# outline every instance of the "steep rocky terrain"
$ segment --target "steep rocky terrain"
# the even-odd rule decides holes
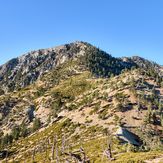
[[[85,42],[76,42],[52,48],[34,51],[17,58],[11,60],[0,67],[0,159],[5,161],[28,162],[71,162],[85,160],[90,160],[90,162],[107,162],[112,160],[112,162],[135,162],[148,161],[158,157],[160,161],[162,156],[163,126],[163,68],[159,65],[137,56],[131,57],[115,58],[103,51]]]
[[[72,59],[78,56],[79,55],[83,55],[84,51],[86,47],[85,45],[79,42],[77,43],[73,43],[68,45],[60,46],[55,48],[43,49],[37,51],[33,51],[22,56],[11,60],[5,64],[0,67],[0,79],[1,83],[3,86],[4,91],[12,91],[16,89],[17,88],[22,88],[30,84],[31,84],[38,79],[45,73],[61,64],[70,59]]]

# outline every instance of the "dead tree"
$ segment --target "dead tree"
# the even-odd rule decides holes
[[[82,163],[82,159],[80,155],[79,154],[71,153],[73,152],[67,153],[65,152],[64,154],[68,156],[73,160],[78,163]]]
[[[83,163],[90,163],[90,161],[88,157],[87,157],[85,152],[83,148],[81,146],[80,148],[80,152],[82,156],[82,159]]]
[[[62,145],[61,149],[62,155],[64,153],[65,149],[65,141],[66,143],[65,137],[65,133],[62,137]]]
[[[60,163],[59,162],[58,150],[57,137],[56,135],[56,142],[55,147],[56,159],[56,163]]]
[[[107,148],[104,150],[103,155],[105,155],[108,159],[109,161],[116,160],[113,158],[111,146],[111,141],[112,137],[110,132],[108,130],[107,136],[108,134],[107,139]]]
[[[49,136],[48,141],[48,145],[52,144],[51,143],[51,140]]]
[[[65,133],[63,133],[61,143],[61,153],[64,161],[65,160],[67,162],[69,161],[67,160],[66,160],[64,152],[65,152],[66,146],[66,140]]]
[[[85,152],[83,148],[81,147],[78,151],[70,152],[69,153],[65,152],[65,155],[69,156],[69,157],[77,163],[90,163],[90,161],[88,157],[87,159]]]
[[[54,154],[55,150],[53,149],[55,149],[56,141],[57,139],[55,135],[53,139],[52,152],[52,160],[56,159],[54,158]]]
[[[32,163],[35,161],[35,147],[34,150],[32,152]]]
[[[107,149],[104,151],[104,155],[106,155],[109,160],[110,161],[114,160],[113,156],[112,155],[111,145],[109,144]]]

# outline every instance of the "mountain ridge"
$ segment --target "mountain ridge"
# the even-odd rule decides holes
[[[80,41],[77,41],[72,43],[59,46],[52,48],[40,49],[36,51],[32,51],[21,56],[16,58],[12,59],[6,63],[1,66],[0,67],[0,84],[4,86],[3,92],[4,91],[6,92],[15,90],[15,86],[17,89],[22,88],[30,84],[31,84],[39,78],[46,72],[47,72],[58,66],[71,59],[74,59],[80,56],[83,56],[84,54],[89,55],[87,51],[86,53],[88,47],[92,47],[93,51],[95,49],[97,54],[100,50],[99,54],[103,52],[106,57],[108,54],[108,58],[104,58],[109,61],[109,56],[113,59],[120,63],[116,63],[121,65],[123,67],[128,67],[137,66],[142,67],[140,66],[149,64],[149,66],[153,65],[157,68],[158,72],[159,66],[160,65],[152,63],[149,61],[140,57],[129,57],[125,59],[123,58],[118,59],[113,57],[109,54],[97,48],[88,43]]]
[[[72,153],[74,156],[78,150],[80,158],[84,159],[82,150],[90,161],[105,163],[113,159],[111,156],[105,157],[101,154],[107,150],[109,152],[113,151],[114,162],[133,162],[136,160],[140,162],[162,156],[163,108],[163,80],[160,70],[160,66],[154,63],[139,57],[129,58],[116,58],[97,48],[87,43],[77,42],[60,46],[55,49],[34,51],[11,61],[0,67],[1,80],[0,87],[0,160],[5,161],[5,156],[9,161],[25,162],[45,162],[49,163],[58,160],[64,163],[66,159],[73,163]],[[111,141],[110,148],[108,145],[107,141]],[[11,89],[12,83],[14,87]]]

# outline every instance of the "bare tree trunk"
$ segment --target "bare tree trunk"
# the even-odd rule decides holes
[[[85,152],[83,148],[81,146],[80,148],[80,152],[83,156],[82,161],[84,163],[89,163],[90,161],[88,157],[87,157]]]
[[[110,143],[108,147],[104,152],[104,153],[107,157],[109,160],[113,160],[111,149]]]
[[[65,149],[65,133],[62,137],[62,145],[61,152],[64,153]]]
[[[56,143],[56,137],[55,135],[53,139],[52,152],[52,160],[56,159],[54,157],[54,151]]]
[[[32,154],[32,163],[35,161],[35,147]]]
[[[113,156],[112,155],[111,142],[112,137],[111,139],[111,134],[108,130],[108,139],[107,146],[108,146],[106,150],[105,150],[103,154],[107,156],[108,160],[110,161],[114,160]]]
[[[81,147],[79,150],[72,153],[73,152],[65,153],[65,155],[68,155],[71,159],[72,160],[73,160],[77,163],[90,163],[90,162],[89,158],[87,158],[83,148]],[[68,159],[67,160],[68,162]]]
[[[56,138],[56,142],[55,147],[56,151],[55,149],[56,155],[56,163],[60,163],[59,162],[58,150],[57,139],[57,135]]]

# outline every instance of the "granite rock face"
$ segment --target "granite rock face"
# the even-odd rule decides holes
[[[66,61],[77,58],[84,55],[89,55],[87,51],[88,47],[93,47],[91,44],[84,42],[78,41],[73,43],[67,44],[52,48],[42,49],[36,51],[32,51],[17,58],[15,58],[9,61],[5,64],[1,66],[0,67],[0,95],[5,94],[3,93],[8,92],[23,88],[33,83],[38,79],[51,70],[54,69],[61,64],[64,64]],[[129,57],[119,58],[115,58],[110,56],[110,58],[114,58],[115,62],[115,67],[120,65],[123,69],[132,67],[134,65],[143,68],[143,67],[147,68],[153,66],[155,67],[158,72],[163,72],[161,71],[160,70],[160,66],[145,59],[140,57],[135,57],[127,58]],[[96,49],[98,49],[99,48],[94,47]]]
[[[6,92],[15,90],[15,89],[24,87],[31,84],[39,78],[45,73],[61,64],[62,64],[68,60],[84,54],[86,46],[86,44],[82,42],[75,42],[68,44],[64,45],[53,48],[43,49],[35,51],[30,52],[19,57],[11,60],[5,64],[1,66],[0,67],[0,81],[1,89]]]

